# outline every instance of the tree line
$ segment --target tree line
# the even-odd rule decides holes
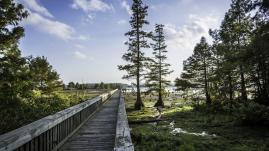
[[[193,100],[197,105],[205,103],[208,106],[214,106],[214,109],[219,110],[225,108],[229,111],[240,110],[241,106],[250,114],[255,115],[260,118],[264,118],[265,114],[269,112],[265,107],[269,105],[269,2],[266,0],[232,0],[229,10],[225,14],[224,18],[219,28],[214,30],[209,30],[209,33],[213,40],[213,44],[209,44],[203,36],[196,45],[191,56],[183,62],[184,69],[180,77],[175,80],[176,85],[179,90],[183,91],[185,96],[189,99]],[[255,112],[260,112],[256,114]]]
[[[72,82],[70,82],[66,85],[64,85],[64,89],[68,89],[70,90],[75,89],[79,90],[90,89],[119,89],[124,85],[120,83],[106,83],[102,82],[98,83],[81,83],[75,82],[77,83],[70,81]]]

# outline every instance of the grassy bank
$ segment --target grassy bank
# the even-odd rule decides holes
[[[139,124],[130,124],[131,129],[132,140],[135,146],[135,150],[142,151],[159,151],[173,150],[180,151],[221,151],[225,150],[230,151],[262,151],[269,150],[269,128],[263,127],[245,127],[240,125],[233,116],[227,114],[207,112],[197,111],[190,106],[186,105],[183,100],[179,99],[169,100],[165,99],[166,108],[162,111],[162,117],[163,121],[160,122]],[[135,97],[131,95],[125,95],[128,118],[129,121],[136,121],[152,119],[158,114],[156,110],[153,106],[155,102],[152,98],[146,97],[144,95],[145,108],[140,111],[133,110],[133,106],[135,99]]]

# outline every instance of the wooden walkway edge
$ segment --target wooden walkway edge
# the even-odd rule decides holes
[[[119,98],[119,92],[116,92],[92,117],[86,121],[78,131],[72,136],[68,139],[60,149],[62,151],[107,151],[112,150],[114,149],[116,132],[117,123],[117,119],[119,103],[120,99]]]
[[[93,99],[84,102],[43,118],[27,125],[2,135],[0,135],[0,151],[54,151],[58,150],[63,151],[128,151],[133,151],[134,149],[131,139],[127,116],[123,97],[121,91],[116,89],[103,94]]]
[[[118,109],[117,126],[116,130],[115,145],[114,150],[117,151],[134,151],[134,147],[132,143],[130,132],[130,128],[129,128],[127,116],[125,107],[124,98],[121,94],[120,96],[120,100]]]

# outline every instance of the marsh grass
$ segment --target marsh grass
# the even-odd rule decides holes
[[[130,125],[131,130],[132,140],[137,151],[214,151],[264,151],[269,150],[269,128],[263,127],[250,127],[242,126],[236,122],[236,118],[233,116],[228,114],[213,112],[206,112],[195,110],[190,106],[184,104],[183,100],[179,99],[175,100],[173,104],[182,104],[179,106],[175,105],[171,105],[171,100],[165,99],[166,107],[163,109],[162,116],[163,121],[156,123]],[[135,99],[135,97],[131,95],[126,95],[125,98],[128,117],[129,121],[153,119],[157,112],[153,106],[156,101],[144,97],[144,101],[145,107],[140,111],[133,110],[133,106]],[[205,132],[210,135],[214,135],[217,137],[203,136],[198,136],[186,133],[172,134],[171,132],[170,123],[174,121],[174,128],[180,128],[191,133],[200,133]]]

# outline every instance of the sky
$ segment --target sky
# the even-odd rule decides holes
[[[19,3],[22,3],[30,14],[27,19],[23,20],[21,24],[25,29],[25,35],[20,42],[20,46],[23,56],[45,56],[56,71],[60,74],[60,78],[66,83],[71,81],[84,83],[105,82],[112,82],[131,83],[132,81],[123,80],[122,77],[125,73],[124,71],[119,71],[117,66],[125,63],[121,58],[128,48],[123,44],[128,38],[123,34],[130,30],[129,20],[132,13],[130,9],[132,2],[131,0],[15,0]],[[217,29],[222,21],[224,14],[229,8],[230,0],[144,0],[144,3],[149,6],[147,20],[151,23],[143,28],[151,32],[156,24],[165,24],[164,28],[168,53],[168,58],[167,62],[171,64],[171,69],[175,71],[167,78],[172,81],[179,77],[183,66],[183,60],[187,59],[192,53],[194,46],[198,42],[202,36],[206,37],[210,43],[211,39],[208,33],[208,29]],[[151,55],[153,49],[143,49],[147,56]]]

